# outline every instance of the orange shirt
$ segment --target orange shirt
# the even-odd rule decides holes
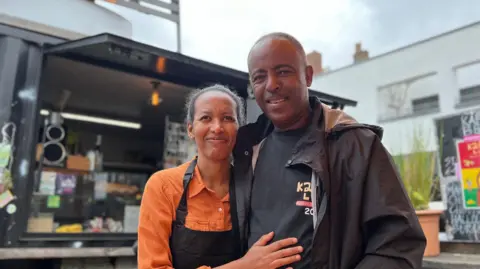
[[[138,233],[138,269],[172,269],[172,257],[169,244],[169,239],[171,234],[172,222],[175,218],[177,208],[183,192],[183,176],[190,163],[190,161],[177,167],[163,170],[155,173],[151,176],[146,185],[143,195],[140,210]],[[229,196],[228,194],[222,199],[218,198],[213,191],[209,190],[203,183],[201,176],[197,167],[188,188],[187,206],[188,212],[185,222],[186,227],[193,230],[204,231],[226,231],[231,230],[232,226],[231,222]],[[211,268],[207,265],[199,268]]]

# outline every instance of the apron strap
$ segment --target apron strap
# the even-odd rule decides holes
[[[197,158],[195,158],[190,164],[187,169],[185,173],[183,178],[183,182],[184,190],[181,197],[180,202],[176,211],[176,220],[180,223],[184,225],[187,214],[187,201],[188,187],[190,182],[193,177],[194,172],[197,162]]]
[[[238,259],[242,257],[243,256],[241,244],[239,243],[241,239],[239,225],[237,207],[236,194],[235,189],[234,170],[232,166],[231,168],[231,173],[229,190],[230,198],[230,211],[232,223],[232,230],[234,238],[234,242],[239,242],[235,244],[235,258]]]

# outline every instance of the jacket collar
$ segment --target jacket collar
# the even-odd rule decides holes
[[[314,164],[312,154],[317,155],[321,147],[322,141],[319,141],[319,135],[323,138],[322,126],[323,116],[323,107],[319,99],[315,97],[310,97],[309,100],[310,106],[313,112],[312,119],[312,124],[308,128],[306,134],[297,144],[292,155],[292,163],[304,163],[310,166],[315,170],[321,170],[320,166]],[[261,114],[255,123],[249,124],[240,128],[238,132],[236,145],[234,151],[234,156],[251,154],[255,157],[258,152],[253,152],[259,150],[258,145],[273,131],[274,127],[271,121],[267,118],[265,114]],[[306,149],[309,152],[305,152]]]
[[[352,117],[343,111],[331,108],[324,104],[316,97],[309,97],[309,104],[313,112],[312,123],[308,128],[306,133],[296,145],[292,154],[292,164],[298,163],[302,163],[306,164],[319,173],[324,165],[321,162],[315,161],[323,158],[317,158],[325,155],[326,141],[337,137],[350,130],[360,128],[366,128],[371,130],[381,138],[384,130],[380,127],[366,124],[360,124]],[[267,118],[265,114],[262,114],[258,117],[256,122],[244,126],[239,129],[237,137],[237,142],[234,151],[233,156],[253,154],[253,147],[257,145],[273,131],[274,127],[271,121]],[[255,150],[259,150],[257,146]]]
[[[255,123],[251,123],[241,127],[238,132],[237,138],[237,142],[234,151],[234,155],[238,154],[242,154],[252,148],[253,146],[258,144],[273,131],[274,127],[273,124],[267,117],[263,112],[257,119]],[[309,130],[313,128],[320,128],[320,125],[323,112],[322,105],[319,99],[315,97],[310,97],[309,100],[310,106],[313,112],[312,122],[318,123],[316,124],[312,124],[309,128]]]

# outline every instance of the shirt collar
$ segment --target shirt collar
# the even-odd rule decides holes
[[[190,182],[188,192],[188,198],[190,198],[194,197],[203,191],[211,191],[204,185],[203,180],[199,171],[198,166],[196,166],[194,170],[193,178]],[[224,198],[220,199],[223,201],[229,201],[229,194],[227,194]]]
[[[195,167],[192,179],[189,185],[188,194],[189,198],[191,198],[197,195],[206,188],[206,187],[203,182],[203,181],[199,172],[198,166],[195,166]]]

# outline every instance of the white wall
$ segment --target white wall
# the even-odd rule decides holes
[[[361,122],[381,125],[385,130],[383,141],[387,148],[394,153],[408,153],[408,137],[412,132],[414,126],[420,125],[424,128],[430,150],[436,150],[435,129],[433,119],[461,111],[455,108],[459,98],[459,88],[480,84],[480,50],[478,44],[480,44],[480,22],[467,28],[461,29],[391,53],[376,57],[368,61],[350,66],[317,76],[313,82],[312,88],[324,92],[337,95],[358,101],[357,107],[353,108],[347,107],[346,111]],[[383,86],[397,83],[420,76],[425,76],[412,85],[408,92],[407,105],[413,99],[439,93],[440,112],[422,116],[412,116],[390,121],[379,121],[380,117],[385,115],[387,108],[385,97],[379,91]],[[462,68],[457,70],[458,67],[473,63],[477,64]],[[407,115],[409,111],[407,106],[404,111]],[[473,109],[469,107],[460,110]]]
[[[132,29],[131,34],[131,39],[135,40],[135,41],[161,48],[173,51],[177,51],[177,28],[176,23],[159,17],[142,13],[138,11],[101,0],[97,0],[96,3],[101,6],[116,13],[131,22]]]
[[[109,33],[132,39],[136,41],[169,50],[175,51],[177,48],[176,27],[175,23],[162,18],[142,13],[138,11],[100,0],[93,2],[85,0],[0,0],[0,22],[22,28],[67,39],[76,39],[102,33]]]
[[[85,0],[0,0],[0,22],[35,31],[58,36],[70,39],[74,39],[106,32],[130,38],[132,34],[132,26],[130,22],[114,12]]]
[[[478,85],[480,81],[480,60],[479,58],[479,62],[473,63],[469,65],[460,67],[456,69],[456,77],[458,82],[458,86],[461,88],[472,87],[470,86]]]

